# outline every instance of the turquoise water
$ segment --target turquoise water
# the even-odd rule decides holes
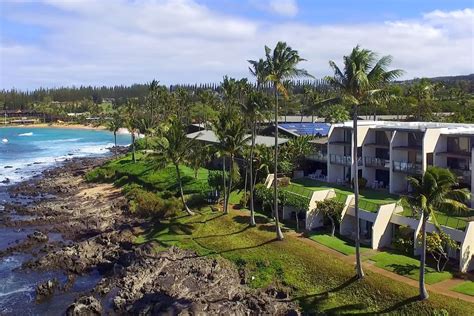
[[[8,178],[10,184],[27,179],[39,173],[45,169],[69,158],[76,157],[82,157],[106,154],[110,152],[107,148],[112,147],[114,140],[113,135],[110,131],[99,130],[48,128],[18,127],[11,128],[9,127],[0,128],[0,186],[5,185],[2,181]],[[117,135],[117,141],[118,145],[128,145],[130,142],[130,136],[126,134]]]
[[[45,169],[59,164],[69,158],[105,155],[110,154],[109,147],[113,146],[114,138],[111,132],[99,130],[20,127],[22,128],[0,128],[0,182],[8,178],[10,183],[0,183],[0,215],[3,210],[2,204],[10,199],[6,185],[27,179],[41,172]],[[37,272],[16,270],[31,256],[25,254],[17,253],[7,257],[0,258],[0,308],[0,315],[61,315],[80,293],[92,289],[101,278],[97,271],[80,277],[76,281],[72,289],[67,292],[57,294],[51,299],[39,304],[35,304],[35,286],[40,282],[56,278],[63,284],[66,280],[66,276],[60,272],[56,271]],[[14,228],[1,227],[1,216],[0,219],[0,250],[3,250],[16,241],[25,239],[27,235],[37,229],[36,227]],[[118,145],[128,145],[130,141],[130,135],[117,135]],[[61,238],[50,233],[49,239],[56,240]]]

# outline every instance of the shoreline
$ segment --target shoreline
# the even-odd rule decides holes
[[[26,232],[24,236],[0,250],[0,260],[16,255],[29,257],[18,267],[7,272],[14,285],[7,284],[7,291],[15,298],[17,278],[29,272],[36,274],[47,273],[47,277],[28,284],[35,291],[30,294],[34,299],[24,303],[20,298],[5,306],[13,312],[21,301],[24,313],[41,314],[40,309],[55,314],[116,314],[143,314],[151,310],[157,313],[166,313],[170,311],[189,313],[226,313],[248,314],[252,312],[259,314],[284,314],[298,309],[297,304],[280,301],[264,290],[254,290],[241,283],[242,279],[236,267],[224,259],[201,257],[194,252],[173,247],[163,250],[155,240],[139,245],[133,241],[154,225],[153,221],[138,218],[130,213],[128,202],[119,188],[110,183],[89,183],[83,178],[87,171],[106,162],[114,157],[102,158],[76,158],[60,166],[43,172],[41,177],[12,185],[7,190],[11,200],[27,197],[32,198],[26,205],[11,201],[0,214],[0,231],[10,230]],[[81,290],[74,290],[75,281],[88,280],[86,286],[81,285]],[[62,278],[50,275],[53,271],[62,274]],[[0,301],[0,311],[5,308]],[[206,287],[206,293],[202,293],[202,287]]]
[[[73,129],[77,129],[98,130],[106,130],[108,129],[104,126],[94,126],[79,124],[73,124],[45,123],[40,123],[36,124],[8,124],[4,125],[4,124],[0,125],[0,128],[52,128]]]

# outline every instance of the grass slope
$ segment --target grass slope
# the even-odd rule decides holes
[[[391,271],[396,273],[410,278],[415,280],[419,280],[419,268],[420,264],[419,260],[403,255],[396,254],[385,252],[381,252],[371,256],[370,260],[375,261],[375,265],[386,270]],[[430,267],[426,268],[425,280],[427,284],[433,284],[453,277],[451,272],[446,271],[442,272],[438,272],[434,269]]]
[[[291,287],[294,291],[293,295],[301,304],[307,312],[334,314],[347,313],[396,313],[420,315],[428,315],[444,309],[451,315],[467,315],[473,310],[474,305],[432,294],[429,301],[417,302],[417,289],[370,272],[364,281],[354,280],[354,267],[328,254],[318,251],[295,235],[287,234],[283,241],[275,241],[274,227],[264,216],[257,216],[258,226],[253,228],[248,227],[248,212],[232,210],[229,215],[207,211],[191,216],[184,216],[160,223],[136,239],[136,243],[144,243],[153,240],[157,241],[161,248],[173,245],[192,250],[203,256],[221,256],[230,260],[245,271],[249,285],[255,288],[265,287],[274,282]]]
[[[99,168],[95,169],[87,175],[94,179],[94,174],[102,171],[112,175],[112,181],[124,182],[126,184],[135,183],[140,185],[146,189],[153,191],[167,191],[178,192],[178,184],[175,166],[170,164],[165,166],[160,166],[158,161],[155,161],[151,158],[147,157],[140,153],[137,153],[137,161],[135,164],[131,158],[131,153],[120,158],[110,161]],[[196,179],[194,170],[186,166],[180,166],[183,188],[185,194],[206,191],[209,189],[207,182],[208,174],[208,170],[203,168],[199,168]],[[121,177],[126,177],[124,181],[120,181]]]

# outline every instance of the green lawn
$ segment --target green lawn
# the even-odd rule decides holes
[[[374,261],[376,266],[396,273],[410,278],[415,280],[419,280],[419,260],[403,255],[396,254],[385,252],[380,252],[370,257],[370,260]],[[442,272],[438,272],[434,269],[429,266],[426,270],[426,275],[425,279],[427,284],[433,284],[453,277],[452,273],[447,271]]]
[[[474,281],[467,281],[463,283],[462,283],[455,287],[451,289],[451,290],[468,295],[473,296],[474,296]]]
[[[265,216],[257,215],[258,226],[253,228],[248,227],[248,212],[231,210],[229,215],[205,211],[192,216],[184,216],[167,221],[163,221],[152,229],[137,238],[136,243],[144,243],[152,240],[156,241],[158,250],[173,245],[196,251],[199,255],[213,257],[219,256],[229,260],[245,272],[248,285],[255,288],[264,288],[274,283],[290,287],[293,291],[292,296],[299,301],[306,312],[315,314],[372,313],[376,314],[391,313],[421,315],[433,314],[444,309],[451,315],[465,315],[474,309],[474,305],[445,297],[433,293],[427,301],[422,302],[416,301],[417,289],[408,285],[390,280],[382,276],[369,272],[363,282],[359,282],[354,279],[354,266],[326,253],[314,249],[295,235],[286,234],[284,241],[275,241],[274,225]]]
[[[101,171],[111,175],[111,181],[116,181],[119,185],[126,184],[135,183],[140,185],[146,189],[154,191],[163,191],[165,190],[178,192],[178,184],[176,170],[173,165],[168,165],[164,167],[160,166],[157,161],[147,157],[140,153],[137,153],[137,161],[135,164],[131,159],[131,154],[126,155],[118,159],[110,161],[101,167],[95,169],[89,173],[92,177],[96,173]],[[208,174],[208,170],[203,168],[198,170],[197,178],[195,178],[194,170],[186,166],[180,166],[181,178],[182,176],[183,189],[186,194],[205,191],[209,189],[207,182]]]
[[[388,204],[397,202],[400,198],[398,196],[387,193],[386,192],[369,189],[360,189],[360,208],[372,212],[377,212],[380,205]],[[317,191],[331,189],[335,190],[338,200],[342,201],[346,199],[348,195],[353,194],[353,191],[347,187],[334,184],[330,184],[321,181],[304,178],[292,180],[291,189],[293,191],[297,191],[299,187],[303,187],[307,190],[313,191]]]
[[[354,244],[350,241],[344,240],[339,237],[330,235],[325,232],[318,232],[312,233],[309,237],[310,239],[315,241],[330,248],[339,252],[346,255],[351,255],[355,254],[355,248]],[[361,252],[365,252],[369,249],[366,247],[361,247]]]

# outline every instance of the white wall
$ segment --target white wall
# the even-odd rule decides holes
[[[474,270],[474,222],[469,222],[466,229],[465,236],[464,240],[461,245],[460,258],[460,271],[463,272]]]
[[[386,204],[380,206],[374,223],[372,227],[372,248],[376,249],[389,246],[391,243],[391,234],[392,236],[390,221],[392,215],[396,207],[395,202],[390,204]]]
[[[441,130],[439,129],[431,129],[427,128],[424,134],[422,150],[422,168],[423,172],[426,171],[427,165],[427,154],[435,152],[436,147],[441,134]],[[434,162],[434,157],[433,160]]]
[[[323,222],[324,218],[323,214],[316,212],[317,202],[324,200],[332,198],[336,196],[334,189],[328,189],[330,190],[315,191],[311,197],[308,209],[306,213],[306,229],[309,230],[323,226]]]

